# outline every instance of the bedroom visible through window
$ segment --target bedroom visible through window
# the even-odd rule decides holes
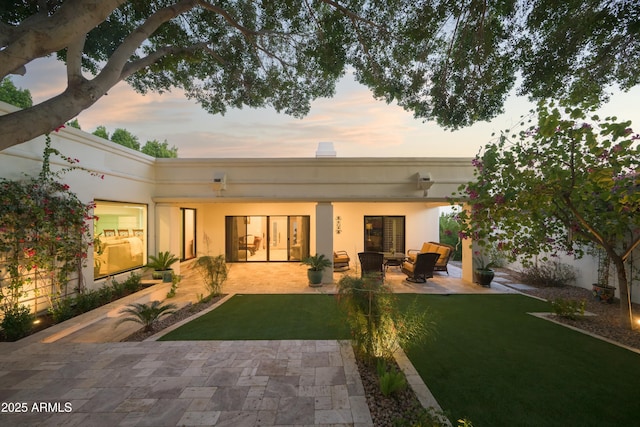
[[[147,206],[143,204],[124,203],[107,201],[96,201],[96,206],[93,213],[97,218],[94,222],[94,278],[103,277],[116,273],[142,267],[147,259]]]

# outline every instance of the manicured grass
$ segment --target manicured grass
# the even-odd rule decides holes
[[[524,313],[536,311],[550,311],[548,304],[519,295],[457,295],[453,296],[417,295],[418,302],[437,314],[437,337],[426,345],[406,351],[410,359],[434,395],[453,421],[466,416],[473,422],[474,427],[515,425],[520,426],[607,426],[640,425],[640,416],[638,409],[638,385],[640,381],[640,355]],[[416,297],[400,295],[400,300],[406,303]]]
[[[218,308],[165,335],[161,340],[278,340],[301,339],[349,339],[350,335],[344,314],[339,310],[334,296],[328,295],[235,295]]]

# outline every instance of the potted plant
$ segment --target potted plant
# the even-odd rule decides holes
[[[616,288],[609,285],[610,262],[610,258],[604,251],[600,250],[598,253],[598,279],[597,283],[592,284],[592,289],[594,297],[598,300],[602,302],[612,303],[615,295]]]
[[[179,261],[179,259],[168,251],[163,252],[159,252],[157,256],[149,255],[149,262],[145,266],[145,268],[154,270],[151,276],[155,279],[162,279],[166,283],[171,283],[173,276],[173,270],[170,266]]]
[[[474,276],[475,282],[485,287],[489,287],[494,277],[495,273],[491,268],[493,264],[492,262],[485,264],[484,257],[480,256],[474,259],[474,264],[479,265],[474,270]]]
[[[301,262],[309,267],[307,274],[309,281],[309,286],[317,286],[321,285],[323,273],[324,269],[332,265],[332,260],[325,258],[324,254],[315,254],[317,255],[305,257]]]

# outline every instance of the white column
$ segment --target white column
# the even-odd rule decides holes
[[[156,245],[155,253],[151,250],[154,255],[160,252],[168,251],[177,257],[180,257],[180,247],[181,243],[180,238],[181,223],[180,208],[169,205],[157,204],[155,210],[156,214],[155,231],[155,247]],[[175,263],[172,267],[175,274],[180,274],[180,263]]]
[[[474,252],[477,246],[471,238],[462,239],[461,245],[462,259],[462,279],[469,282],[473,282],[474,278],[473,277],[474,266],[473,265]],[[469,205],[464,203],[463,209],[469,211]]]
[[[329,202],[319,202],[316,206],[316,253],[325,255],[325,257],[333,261],[333,205]],[[333,268],[331,267],[324,270],[322,283],[333,283]]]

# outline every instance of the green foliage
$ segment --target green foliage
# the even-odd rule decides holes
[[[102,72],[121,74],[138,92],[165,92],[177,87],[211,113],[224,113],[228,108],[267,107],[298,117],[306,115],[314,98],[332,96],[336,81],[351,69],[359,82],[371,88],[375,98],[397,103],[420,117],[453,129],[490,119],[503,112],[504,101],[515,85],[517,75],[523,78],[519,93],[532,95],[535,100],[565,95],[574,102],[595,104],[607,98],[607,86],[614,83],[625,90],[638,84],[637,6],[633,1],[604,2],[588,0],[566,0],[560,8],[556,1],[540,0],[532,4],[516,0],[476,3],[400,0],[389,2],[310,2],[301,8],[297,1],[263,2],[241,0],[216,4],[216,8],[203,7],[201,2],[183,3],[166,13],[167,1],[122,2],[110,12],[89,14],[90,7],[79,7],[64,15],[64,24],[78,32],[68,32],[35,18],[63,13],[67,4],[36,6],[33,2],[22,2],[0,9],[0,21],[10,28],[18,28],[24,37],[9,38],[0,56],[0,78],[21,69],[34,59],[56,53],[59,59],[71,64],[81,63],[87,75],[95,75],[93,90],[73,94],[79,101],[64,112],[72,117],[95,100],[96,93],[105,93],[118,82],[106,83]],[[59,49],[82,37],[86,40],[82,50]],[[57,40],[32,46],[22,42],[37,33],[41,40]],[[116,50],[129,61],[108,61]],[[0,119],[0,135],[11,117]],[[72,104],[66,97],[51,108]],[[133,37],[143,31],[146,37]],[[25,134],[25,141],[36,135]]]
[[[66,123],[66,126],[72,127],[77,129],[81,129],[81,127],[77,118],[75,118],[75,119]]]
[[[404,373],[393,365],[388,365],[385,359],[378,359],[377,364],[377,371],[381,393],[387,397],[395,394],[406,389],[407,387],[407,381]]]
[[[170,290],[167,294],[166,298],[171,298],[175,297],[178,286],[182,278],[180,275],[172,274],[172,284]]]
[[[145,268],[150,269],[161,271],[170,269],[173,264],[179,261],[179,258],[172,254],[168,251],[160,252],[156,255],[158,256],[149,255],[149,262],[145,266]]]
[[[439,241],[455,248],[451,259],[455,261],[462,261],[462,255],[461,240],[459,235],[460,231],[460,224],[457,222],[455,213],[441,213],[439,220]]]
[[[330,267],[332,264],[332,260],[326,258],[324,254],[318,254],[309,256],[302,259],[301,264],[308,265],[310,270],[315,271],[322,271],[326,268]]]
[[[72,306],[73,298],[68,298],[60,297],[52,302],[50,307],[48,310],[52,316],[54,323],[59,323],[69,319],[76,315],[74,307]]]
[[[522,269],[520,273],[520,279],[526,284],[537,286],[543,286],[558,287],[568,285],[576,280],[576,276],[575,269],[568,265],[555,261],[544,261],[528,266]]]
[[[228,276],[228,268],[223,255],[213,256],[206,255],[197,258],[191,267],[194,268],[199,272],[203,279],[208,290],[210,296],[216,296],[222,294],[222,287]]]
[[[93,133],[93,135],[100,137],[104,139],[109,140],[110,138],[105,126],[101,125],[96,128],[96,129]]]
[[[76,313],[79,314],[87,312],[99,307],[105,303],[100,299],[101,295],[98,291],[94,290],[87,290],[87,291],[77,294],[75,298],[75,305]]]
[[[113,133],[110,140],[126,147],[136,150],[140,150],[140,144],[138,140],[138,137],[132,134],[125,129],[117,128]]]
[[[640,168],[640,136],[632,131],[629,122],[619,121],[614,117],[601,118],[595,115],[587,118],[587,112],[572,107],[560,108],[552,104],[539,106],[537,123],[513,135],[502,134],[498,141],[487,144],[474,160],[476,180],[461,187],[457,196],[467,201],[471,209],[458,214],[462,235],[471,237],[482,246],[496,246],[511,259],[519,258],[525,265],[540,254],[554,255],[563,252],[581,257],[587,244],[604,249],[616,268],[622,300],[628,302],[621,305],[621,313],[626,322],[631,322],[627,275],[624,264],[640,241],[640,193],[638,189],[638,172]]]
[[[4,316],[0,325],[1,326],[7,341],[15,341],[28,335],[32,327],[33,317],[28,306],[17,304],[17,305],[4,308]]]
[[[375,277],[356,278],[347,275],[342,277],[338,283],[339,293],[339,302],[346,312],[351,330],[356,351],[366,360],[374,360],[378,358],[391,359],[395,351],[401,346],[411,347],[424,341],[434,328],[433,322],[428,320],[428,313],[424,311],[418,311],[415,306],[411,306],[401,311],[397,308],[396,300],[390,288]]]
[[[0,288],[1,310],[6,311],[16,311],[21,298],[25,296],[24,285],[35,281],[46,284],[43,288],[50,289],[50,294],[44,295],[52,301],[58,301],[61,295],[66,294],[66,288],[72,277],[77,277],[79,268],[85,265],[89,246],[92,241],[88,223],[93,217],[92,213],[93,203],[84,204],[69,187],[58,180],[66,171],[83,168],[77,167],[78,160],[64,156],[57,150],[51,147],[51,138],[47,134],[43,158],[42,169],[38,177],[28,177],[21,181],[16,181],[0,178],[0,251],[2,264],[8,270]],[[50,158],[55,155],[63,159],[69,166],[53,173],[50,168]]]
[[[174,146],[169,149],[167,140],[161,143],[156,140],[150,140],[152,141],[147,141],[140,151],[145,154],[158,158],[178,158],[178,149]]]
[[[18,89],[14,84],[10,78],[4,78],[0,84],[0,100],[7,103],[23,109],[31,107],[33,103],[29,89]]]
[[[119,312],[122,314],[128,314],[129,316],[121,319],[116,323],[116,327],[125,322],[134,322],[142,324],[145,332],[151,331],[156,321],[161,317],[172,314],[177,310],[177,306],[174,304],[163,304],[162,301],[154,300],[148,304],[140,303],[135,303],[129,304]]]
[[[575,320],[580,317],[584,316],[586,301],[584,300],[579,301],[575,300],[559,298],[551,301],[551,305],[554,313],[558,316],[563,317],[570,319]]]

